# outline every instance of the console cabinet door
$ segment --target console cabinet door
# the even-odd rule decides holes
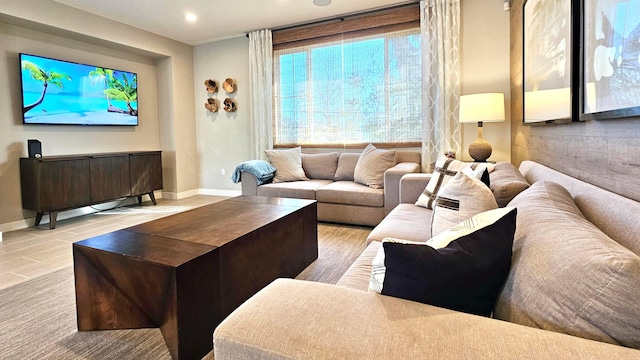
[[[22,175],[23,208],[40,212],[45,212],[75,208],[87,204],[89,200],[89,163],[87,158],[78,158],[74,159],[55,160],[25,159],[23,164]]]
[[[92,156],[89,161],[90,165],[91,187],[91,203],[98,203],[129,196],[131,195],[130,189],[129,154],[123,154],[119,155],[101,155]]]
[[[133,196],[151,193],[156,190],[162,189],[163,185],[162,176],[162,167],[161,152],[156,152],[134,153],[130,154],[131,192],[132,197]]]

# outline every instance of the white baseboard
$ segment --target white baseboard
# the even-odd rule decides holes
[[[186,198],[200,194],[198,189],[193,189],[195,190],[190,190],[182,192],[177,193],[175,192],[162,191],[162,197],[168,199],[177,200]]]
[[[239,196],[242,194],[240,190],[230,190],[210,189],[200,189],[198,193],[203,195],[222,196],[227,196],[232,197]]]
[[[186,198],[197,195],[225,196],[231,197],[240,196],[242,191],[231,190],[211,189],[196,189],[177,193],[173,192],[169,192],[163,191],[163,197],[167,199],[177,200]]]

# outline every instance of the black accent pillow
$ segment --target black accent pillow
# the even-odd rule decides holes
[[[385,272],[382,294],[420,302],[477,315],[490,316],[493,311],[498,295],[505,282],[511,267],[512,249],[516,225],[517,209],[513,209],[492,224],[460,237],[439,250],[425,244],[407,244],[383,241]]]
[[[490,188],[490,177],[488,169],[484,169],[480,180],[488,187]]]

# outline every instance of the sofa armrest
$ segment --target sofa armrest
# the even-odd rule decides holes
[[[242,196],[243,195],[257,196],[257,178],[252,174],[248,172],[241,172],[240,179],[242,192]]]
[[[288,279],[278,279],[249,299],[225,319],[215,330],[213,337],[215,360],[240,359],[423,359],[427,358],[450,359],[526,359],[532,357],[532,348],[539,359],[637,359],[640,351],[483,317],[463,313],[392,297],[322,283]]]
[[[420,164],[413,162],[400,162],[393,167],[385,171],[384,176],[384,203],[385,215],[387,214],[397,206],[399,202],[399,197],[400,179],[405,175],[411,173],[418,173],[420,170]]]
[[[430,179],[432,174],[420,173],[418,174],[408,174],[402,177],[400,181],[400,203],[405,203],[414,204],[422,193],[426,187]]]

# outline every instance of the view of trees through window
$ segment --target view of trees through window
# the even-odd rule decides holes
[[[421,142],[421,53],[419,28],[407,30],[312,45],[275,51],[274,56],[274,145],[288,146],[292,145],[341,147],[351,144],[377,143],[393,146]]]

